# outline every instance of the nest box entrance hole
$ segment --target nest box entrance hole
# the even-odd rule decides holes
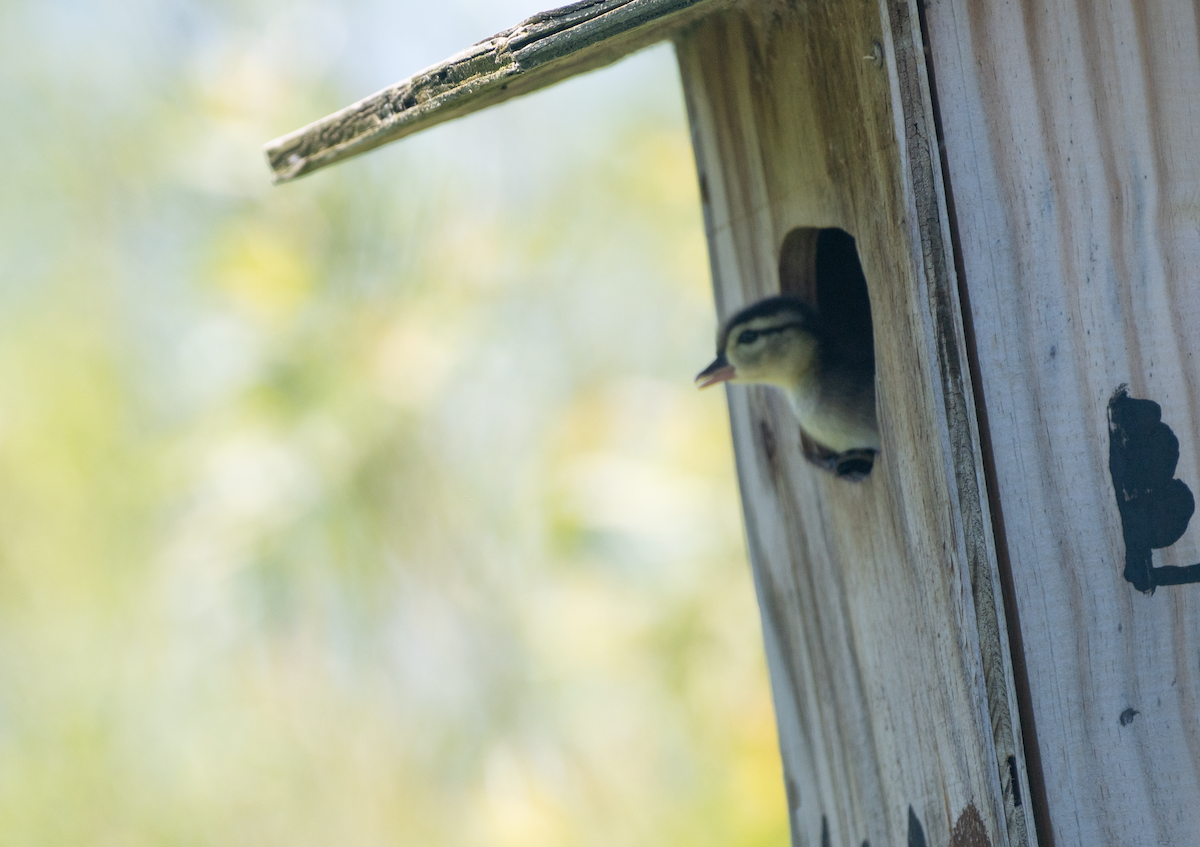
[[[798,227],[791,230],[783,240],[779,262],[780,292],[800,297],[816,307],[827,330],[840,336],[853,338],[870,347],[873,356],[873,328],[868,288],[853,236],[839,228]]]
[[[781,293],[797,296],[817,308],[827,341],[856,358],[862,357],[874,373],[874,341],[869,292],[853,236],[839,228],[798,227],[791,230],[785,238],[780,252],[779,267]],[[869,475],[874,465],[873,455],[859,455],[862,451],[853,451],[836,460],[836,474],[859,480]],[[824,457],[824,450],[802,431],[802,448],[809,457]]]

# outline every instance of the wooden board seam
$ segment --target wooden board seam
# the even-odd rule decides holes
[[[1036,846],[1036,836],[1030,834],[1022,798],[1029,798],[1028,786],[1022,784],[1026,769],[1020,737],[1020,725],[1015,715],[1016,693],[1008,658],[1009,648],[1003,607],[999,602],[999,571],[993,556],[987,493],[983,483],[971,383],[961,331],[957,289],[941,181],[942,163],[938,146],[927,67],[916,58],[925,56],[925,40],[915,0],[887,0],[885,15],[891,26],[892,51],[902,115],[897,127],[913,194],[912,203],[925,266],[921,270],[928,289],[931,325],[939,349],[936,356],[945,399],[944,424],[951,446],[951,461],[962,536],[958,541],[966,557],[986,698],[987,717],[992,727],[994,764],[999,785],[1006,786],[1000,799],[1010,847]]]

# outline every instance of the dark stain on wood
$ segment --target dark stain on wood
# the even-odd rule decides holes
[[[793,813],[799,810],[801,804],[801,800],[798,786],[794,778],[789,775],[785,776],[785,787],[788,809]]]
[[[777,474],[779,469],[777,460],[778,452],[778,443],[774,432],[768,420],[762,419],[760,422],[760,431],[764,452],[771,469],[773,476]]]
[[[1119,717],[1119,722],[1121,726],[1127,726],[1131,724],[1136,716],[1140,714],[1139,711],[1129,707],[1122,711]]]
[[[1195,497],[1183,481],[1173,478],[1179,457],[1179,442],[1169,426],[1161,420],[1161,407],[1151,400],[1130,398],[1125,385],[1120,385],[1108,402],[1108,424],[1110,439],[1109,467],[1120,514],[1126,550],[1124,576],[1137,590],[1151,595],[1158,586],[1200,582],[1200,565],[1152,567],[1151,550],[1172,546],[1183,535],[1195,510]]]
[[[951,832],[949,842],[949,847],[992,847],[980,814],[974,804],[970,802],[960,815]]]
[[[1018,770],[1015,756],[1011,755],[1007,757],[1007,764],[1009,772],[1010,788],[1012,794],[1014,807],[1020,807],[1022,803]]]
[[[908,847],[927,847],[927,844],[923,828],[911,804],[908,811]]]

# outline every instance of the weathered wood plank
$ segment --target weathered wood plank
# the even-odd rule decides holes
[[[796,844],[1027,844],[1022,746],[983,475],[918,20],[911,2],[862,0],[833,4],[768,0],[707,18],[677,40],[698,165],[718,307],[722,316],[780,289],[781,246],[787,241],[808,250],[806,238],[787,238],[798,227],[841,227],[855,236],[871,294],[883,449],[871,478],[857,486],[834,480],[803,462],[796,423],[785,403],[768,389],[732,387],[729,396],[748,538],[759,592]]]
[[[310,125],[268,143],[264,148],[275,183],[282,183],[435,125],[537,90],[574,75],[607,65],[634,51],[670,37],[674,29],[730,4],[731,0],[586,0],[536,15],[440,63]]]
[[[1161,405],[1162,420],[1179,439],[1179,465],[1165,471],[1195,490],[1200,483],[1200,148],[1200,55],[1195,4],[1054,0],[1033,4],[931,0],[926,13],[961,259],[969,302],[1002,530],[1019,620],[1047,814],[1038,824],[1056,846],[1200,844],[1200,584],[1165,585],[1146,595],[1124,576],[1132,528],[1124,524],[1110,467],[1109,403],[1119,386]],[[1154,568],[1200,563],[1200,533],[1194,525],[1178,541],[1152,554]],[[1138,467],[1151,467],[1162,452],[1129,433],[1131,447],[1143,450]]]

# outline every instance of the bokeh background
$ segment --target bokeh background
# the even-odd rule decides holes
[[[260,145],[438,61],[540,9],[535,0],[236,0],[5,0],[0,11],[0,487],[0,843],[7,845],[785,845],[785,805],[757,611],[744,554],[725,407],[720,393],[696,393],[690,378],[710,358],[714,318],[696,182],[673,52],[665,44],[553,89],[447,125],[286,186],[271,188]]]

